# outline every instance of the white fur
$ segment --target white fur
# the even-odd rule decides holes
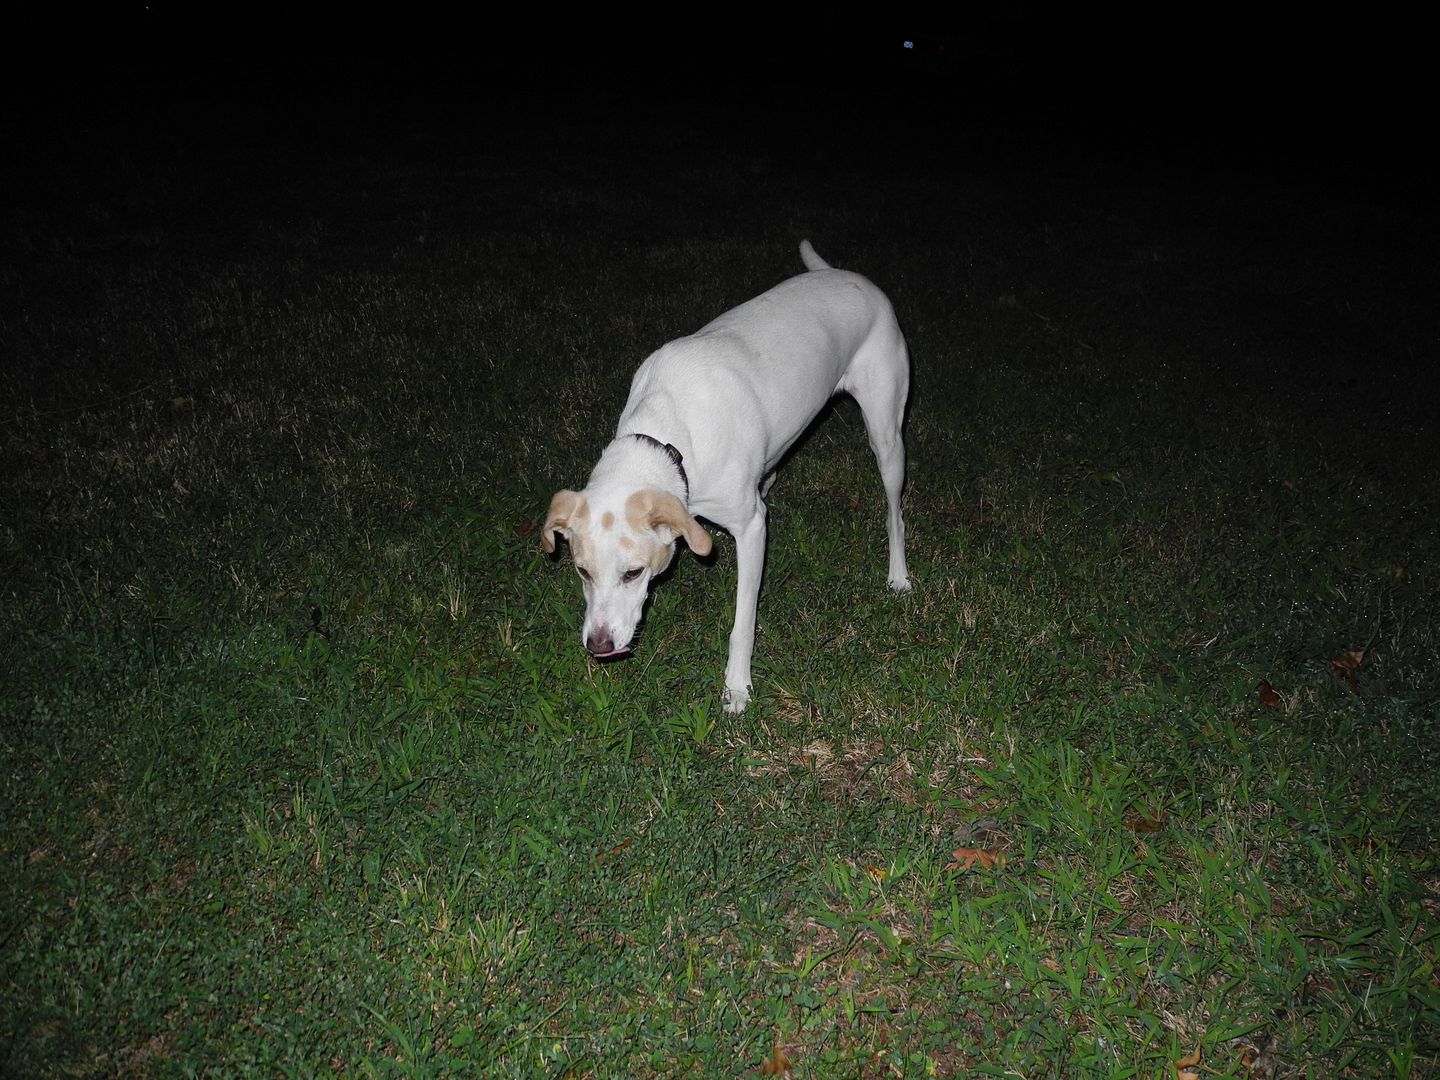
[[[805,240],[799,248],[808,271],[727,312],[693,334],[662,346],[638,368],[615,434],[582,492],[562,491],[555,496],[541,536],[545,550],[553,550],[557,533],[569,540],[577,566],[589,573],[582,641],[596,656],[614,656],[628,651],[645,602],[650,579],[668,564],[680,535],[698,555],[708,553],[711,540],[694,518],[703,518],[731,532],[737,545],[737,597],[722,699],[727,712],[739,713],[750,700],[755,618],[766,547],[766,494],[777,463],[834,394],[848,392],[860,405],[887,494],[888,582],[895,591],[909,590],[900,499],[905,470],[902,424],[910,371],[905,343],[887,297],[863,276],[829,267]],[[634,437],[638,432],[675,448],[683,457],[679,468],[662,446]]]

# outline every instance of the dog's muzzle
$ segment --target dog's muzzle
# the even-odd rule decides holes
[[[615,648],[610,632],[607,628],[600,628],[590,633],[585,642],[585,647],[592,657],[599,659],[608,659],[623,656],[630,652],[630,646]]]

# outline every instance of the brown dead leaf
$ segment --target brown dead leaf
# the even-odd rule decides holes
[[[883,882],[888,875],[886,870],[878,865],[870,864],[866,864],[865,869],[866,873],[872,880],[878,884]]]
[[[1201,1060],[1201,1051],[1198,1047],[1191,1053],[1174,1062],[1176,1080],[1200,1080],[1200,1073],[1197,1067]]]
[[[612,847],[606,851],[597,852],[594,856],[594,860],[598,862],[610,856],[616,855],[628,848],[633,843],[633,838],[627,837],[620,843]]]
[[[1365,648],[1348,650],[1330,661],[1331,672],[1337,677],[1343,679],[1352,693],[1358,693],[1358,686],[1356,678],[1356,671],[1363,661],[1366,653]]]
[[[1154,817],[1150,817],[1138,814],[1133,816],[1126,821],[1126,825],[1134,832],[1148,834],[1161,831],[1165,824],[1165,815],[1161,813]]]
[[[1262,704],[1273,708],[1281,705],[1281,698],[1268,681],[1261,681],[1257,688],[1257,694]]]
[[[761,1074],[765,1076],[774,1076],[786,1074],[793,1069],[793,1063],[784,1052],[782,1048],[777,1045],[772,1049],[772,1054],[763,1061],[760,1070]]]
[[[1002,868],[1005,864],[1006,858],[1005,852],[973,847],[959,847],[952,852],[952,861],[946,869],[968,870],[978,863],[984,869]]]
[[[1335,983],[1325,975],[1317,973],[1312,973],[1305,978],[1301,988],[1301,1001],[1307,1003],[1319,996],[1332,992],[1335,988]]]
[[[1241,1053],[1240,1060],[1242,1067],[1246,1070],[1244,1074],[1247,1080],[1269,1080],[1274,1074],[1278,1065],[1276,1054],[1277,1048],[1277,1041],[1274,1035],[1266,1032],[1258,1032],[1240,1042]]]

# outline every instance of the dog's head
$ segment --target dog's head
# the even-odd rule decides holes
[[[712,539],[674,495],[653,489],[589,488],[582,492],[563,490],[554,495],[540,536],[543,551],[554,552],[558,536],[567,539],[587,604],[581,637],[586,649],[597,658],[617,657],[628,652],[642,613],[651,579],[665,570],[673,558],[676,539],[683,536],[691,550],[702,557],[712,550]]]

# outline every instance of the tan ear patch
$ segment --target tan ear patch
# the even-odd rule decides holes
[[[582,523],[589,515],[588,504],[582,494],[568,490],[561,490],[553,496],[541,534],[541,547],[544,552],[551,553],[556,549],[556,533],[568,536],[576,524]]]
[[[713,543],[709,534],[685,509],[676,496],[653,489],[644,489],[634,493],[627,499],[626,508],[627,522],[633,531],[653,530],[661,534],[667,544],[677,536],[683,536],[691,550],[697,555],[706,556],[712,549]]]

